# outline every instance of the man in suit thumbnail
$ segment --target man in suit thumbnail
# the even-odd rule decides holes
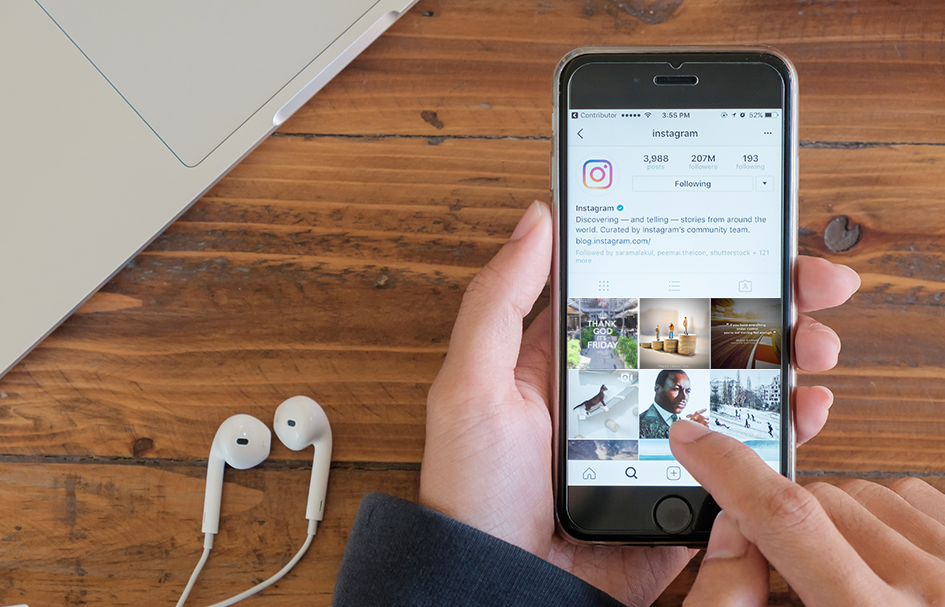
[[[683,370],[661,370],[656,379],[654,389],[654,401],[647,410],[640,415],[639,430],[641,439],[668,439],[669,426],[679,419],[679,415],[685,410],[691,390],[689,377]],[[702,415],[703,411],[691,414],[686,417],[708,427],[708,419]]]

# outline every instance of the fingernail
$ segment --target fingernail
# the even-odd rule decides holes
[[[835,342],[838,352],[840,349],[842,344],[840,339],[836,332],[824,324],[818,322],[814,322],[809,327],[809,332],[814,333],[822,333],[829,336],[831,340]]]
[[[509,239],[511,241],[519,239],[526,235],[538,223],[541,218],[543,213],[542,204],[536,200],[530,206],[520,220]]]
[[[748,550],[749,542],[739,530],[734,520],[723,511],[717,517],[712,528],[704,559],[723,558],[738,558],[744,556]]]
[[[672,424],[670,428],[670,435],[676,442],[689,443],[694,441],[709,433],[710,429],[701,424],[684,419],[680,419]]]
[[[859,274],[854,270],[848,266],[838,264],[848,275],[848,280],[853,289],[854,292],[858,290],[862,283]]]

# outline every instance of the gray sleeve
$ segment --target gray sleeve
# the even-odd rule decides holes
[[[333,607],[404,606],[462,606],[473,605],[506,606],[620,606],[618,602],[605,593],[528,552],[441,514],[405,500],[378,493],[370,493],[363,499],[348,541],[334,590]]]

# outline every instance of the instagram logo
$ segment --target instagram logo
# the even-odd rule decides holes
[[[585,188],[592,189],[608,189],[613,183],[613,165],[607,160],[589,160],[584,163],[583,168],[583,180]]]

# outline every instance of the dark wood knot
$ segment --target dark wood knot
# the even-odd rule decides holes
[[[154,441],[150,438],[138,438],[133,445],[133,453],[134,457],[140,457],[149,451],[153,450],[154,446]]]
[[[824,232],[824,241],[827,248],[834,252],[842,252],[847,251],[853,248],[860,242],[862,235],[862,226],[858,225],[850,226],[850,219],[846,216],[838,216],[831,220],[828,224]]]

